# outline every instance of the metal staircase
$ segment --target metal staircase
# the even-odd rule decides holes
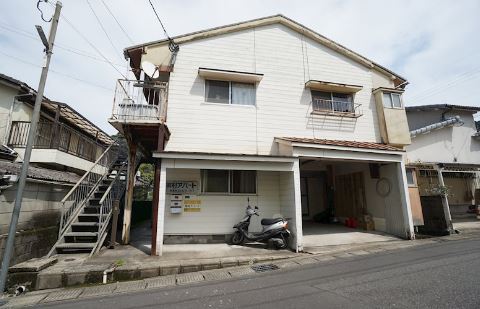
[[[109,223],[112,216],[115,201],[119,201],[125,191],[126,169],[127,165],[124,158],[119,157],[119,149],[118,144],[112,144],[97,160],[88,172],[87,171],[77,183],[67,194],[61,201],[62,206],[58,239],[48,255],[76,253],[89,253],[92,255],[99,251],[107,235]]]

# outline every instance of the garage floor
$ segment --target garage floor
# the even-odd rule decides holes
[[[312,222],[307,222],[303,221],[303,242],[304,248],[353,244],[390,241],[399,240],[399,238],[381,232],[371,231],[367,232],[359,229],[353,229],[337,224],[324,224]]]

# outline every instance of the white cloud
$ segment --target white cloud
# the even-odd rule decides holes
[[[479,106],[480,86],[480,37],[477,33],[480,23],[476,13],[480,11],[480,2],[474,0],[470,1],[326,1],[223,1],[219,0],[203,1],[167,1],[153,0],[158,12],[171,36],[279,13],[283,14],[391,69],[410,80],[405,97],[407,104],[424,104],[447,103]],[[115,80],[121,76],[106,63],[71,53],[55,47],[51,69],[84,80],[98,87],[54,73],[49,74],[46,90],[47,97],[69,104],[108,132],[113,133],[114,129],[105,121],[110,114]],[[4,2],[0,14],[0,51],[38,65],[42,64],[42,46],[39,41],[8,31],[5,27],[19,31],[26,31],[36,38],[34,24],[41,24],[47,32],[49,24],[43,23],[35,6],[36,0]],[[104,0],[109,6],[136,44],[163,38],[163,33],[149,5],[147,0]],[[125,67],[125,62],[121,57],[121,50],[113,50],[85,1],[63,0],[62,14],[80,31],[110,60]],[[22,80],[36,88],[41,70],[0,54],[0,72]],[[102,58],[64,20],[60,20],[57,42],[60,46],[81,50],[96,58]],[[90,0],[117,48],[122,49],[132,44],[118,27],[99,0]],[[52,9],[44,5],[45,15],[50,16]]]

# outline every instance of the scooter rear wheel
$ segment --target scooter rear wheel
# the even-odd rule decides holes
[[[243,243],[244,241],[244,235],[240,231],[236,231],[232,234],[231,239],[231,243],[234,245],[239,245]]]

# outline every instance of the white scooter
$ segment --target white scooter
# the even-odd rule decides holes
[[[291,233],[288,229],[288,222],[289,218],[262,219],[261,222],[262,228],[262,232],[258,233],[249,233],[248,230],[251,218],[254,215],[259,216],[258,211],[258,207],[253,208],[248,204],[246,211],[246,216],[238,223],[234,227],[236,230],[231,237],[231,243],[235,245],[239,245],[245,242],[245,240],[252,241],[273,243],[273,246],[278,249],[284,249],[288,247],[288,241]]]

